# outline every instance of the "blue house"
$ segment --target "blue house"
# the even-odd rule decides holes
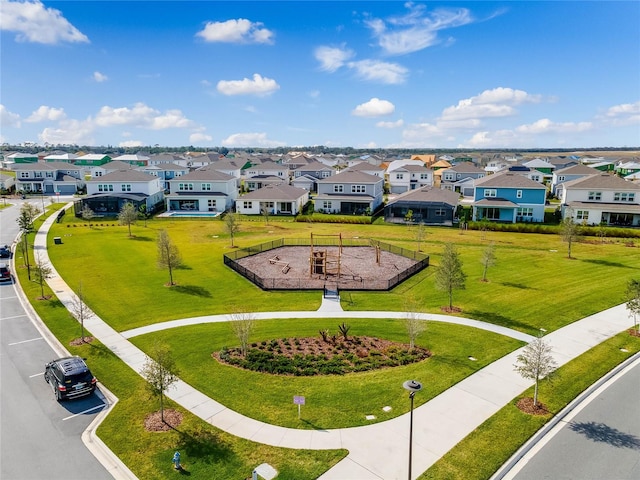
[[[512,172],[505,172],[492,175],[476,180],[474,192],[473,217],[474,221],[485,219],[496,222],[512,223],[521,222],[543,222],[546,198],[546,190],[545,186],[518,173]]]

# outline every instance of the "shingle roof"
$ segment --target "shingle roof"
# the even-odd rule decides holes
[[[344,170],[344,171],[330,177],[323,179],[318,180],[318,183],[374,183],[383,182],[382,178],[377,176],[358,171]]]
[[[392,205],[398,202],[406,201],[417,202],[439,202],[451,205],[457,205],[459,200],[459,194],[453,191],[430,187],[425,187],[415,190],[409,191],[400,195],[388,204]]]
[[[562,174],[565,175],[598,175],[599,171],[593,168],[583,164],[576,164],[556,171],[555,173],[558,175]]]
[[[99,177],[95,177],[87,182],[94,183],[103,183],[112,181],[117,182],[121,181],[142,182],[149,182],[153,180],[157,180],[157,177],[146,173],[135,170],[118,170]]]
[[[484,177],[475,181],[475,187],[493,188],[506,187],[517,188],[546,189],[545,186],[520,174],[509,172],[501,172]]]
[[[250,192],[237,199],[239,200],[295,200],[309,193],[308,191],[282,183],[283,184],[268,185],[252,192]]]
[[[640,185],[630,182],[619,177],[618,176],[605,173],[588,176],[574,180],[568,181],[563,184],[565,188],[583,188],[588,189],[595,188],[629,190],[640,190]]]
[[[180,176],[173,179],[169,182],[184,181],[223,181],[234,180],[235,182],[235,177],[219,171],[210,166],[196,170],[195,170],[185,175]]]

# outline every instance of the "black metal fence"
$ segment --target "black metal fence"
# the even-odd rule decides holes
[[[385,251],[414,260],[417,262],[389,279],[371,279],[339,277],[332,281],[336,289],[345,290],[389,290],[429,266],[429,256],[420,252],[410,250],[373,239],[360,239],[356,238],[342,239],[331,237],[314,237],[313,246],[339,246],[341,243],[343,247],[377,247]],[[293,246],[311,246],[311,239],[282,238],[257,245],[240,249],[224,254],[223,258],[224,264],[264,290],[324,290],[328,281],[319,279],[282,277],[270,278],[261,277],[251,270],[239,264],[237,260],[278,248]]]

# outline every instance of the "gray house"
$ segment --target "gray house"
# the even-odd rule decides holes
[[[318,180],[318,193],[315,199],[314,210],[320,212],[350,214],[367,214],[373,212],[382,204],[383,196],[384,178],[361,172],[347,170],[327,178]]]
[[[407,214],[411,212],[411,222],[416,223],[422,223],[430,225],[452,225],[455,218],[455,215],[459,200],[459,196],[456,192],[430,187],[423,187],[400,195],[395,199],[387,204],[384,209],[384,214],[385,222],[396,223],[407,223]]]

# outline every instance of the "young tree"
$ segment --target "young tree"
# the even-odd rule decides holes
[[[120,225],[127,225],[128,227],[129,237],[132,237],[131,229],[131,225],[136,223],[138,217],[138,213],[134,205],[130,202],[125,202],[122,207],[119,213],[118,217]]]
[[[35,260],[34,274],[36,281],[39,285],[41,290],[41,296],[39,299],[43,300],[47,298],[44,293],[44,285],[47,279],[51,278],[53,270],[50,266],[44,263],[38,254]]]
[[[230,236],[231,242],[231,247],[234,247],[234,238],[235,234],[239,231],[240,227],[239,220],[236,214],[230,211],[225,217],[225,226]]]
[[[243,357],[246,356],[248,349],[249,339],[255,327],[255,315],[237,307],[233,313],[229,314],[230,320],[230,325],[234,334],[240,343],[241,353]]]
[[[421,311],[419,304],[413,295],[409,295],[405,300],[405,314],[404,323],[409,339],[409,345],[412,350],[415,346],[415,342],[420,334],[426,330],[427,324],[426,320],[422,320],[420,317]]]
[[[435,275],[435,280],[436,288],[447,293],[449,300],[449,310],[453,310],[453,291],[459,289],[465,289],[466,274],[462,271],[462,262],[458,253],[455,247],[452,243],[445,243],[444,249],[439,267],[436,268]]]
[[[483,266],[483,272],[482,281],[485,282],[487,281],[487,274],[488,268],[494,265],[496,260],[495,251],[495,245],[491,242],[482,253],[481,262]]]
[[[158,249],[157,263],[159,268],[164,268],[168,269],[170,279],[169,286],[173,286],[174,284],[172,272],[182,264],[182,260],[177,247],[172,242],[166,230],[161,230],[158,232],[157,243],[157,251]]]
[[[416,237],[418,251],[420,251],[421,246],[421,242],[426,238],[427,233],[425,225],[423,221],[419,222],[415,228],[415,239]]]
[[[261,208],[261,214],[265,220],[265,224],[268,225],[269,223],[269,219],[270,213],[268,208],[264,206],[262,207]]]
[[[406,223],[412,223],[413,221],[413,210],[409,209],[406,214],[405,213],[404,219]]]
[[[626,303],[627,308],[629,311],[629,315],[633,318],[634,322],[634,327],[639,335],[640,333],[640,324],[638,321],[638,316],[640,316],[640,280],[634,279],[630,279],[627,289],[627,294],[628,300]]]
[[[572,244],[578,237],[580,233],[580,226],[573,221],[571,209],[566,209],[564,218],[560,224],[560,233],[563,239],[567,243],[568,249],[568,258],[571,259],[572,258],[571,254]]]
[[[144,364],[140,373],[148,383],[148,387],[153,395],[159,397],[160,403],[161,420],[164,424],[164,394],[178,379],[177,375],[178,373],[174,360],[169,349],[166,345],[156,344],[151,348],[151,354],[153,358],[148,357]]]
[[[86,338],[84,327],[84,321],[90,318],[94,315],[93,313],[86,304],[84,300],[84,296],[82,288],[82,282],[80,282],[79,287],[77,293],[73,296],[71,301],[70,310],[74,317],[79,321],[81,328],[81,340],[83,343],[86,342]]]
[[[28,236],[34,229],[33,223],[35,219],[40,212],[35,206],[29,203],[24,203],[20,209],[20,213],[17,219],[17,222],[21,232],[22,237],[21,248],[24,264],[27,268],[28,274],[28,279],[31,280],[31,270],[28,239]]]
[[[557,366],[556,362],[551,354],[552,348],[539,336],[525,347],[520,355],[517,356],[517,364],[513,366],[517,372],[525,379],[534,380],[535,384],[534,391],[534,407],[537,406],[538,389],[540,380],[544,378],[550,379]]]
[[[82,215],[83,220],[88,221],[92,220],[95,216],[95,214],[91,208],[87,205],[84,205],[84,206],[81,212],[81,217]]]
[[[147,220],[149,215],[146,204],[142,203],[139,207],[138,212],[139,212],[139,216],[144,220],[144,226],[146,229],[147,225]]]

